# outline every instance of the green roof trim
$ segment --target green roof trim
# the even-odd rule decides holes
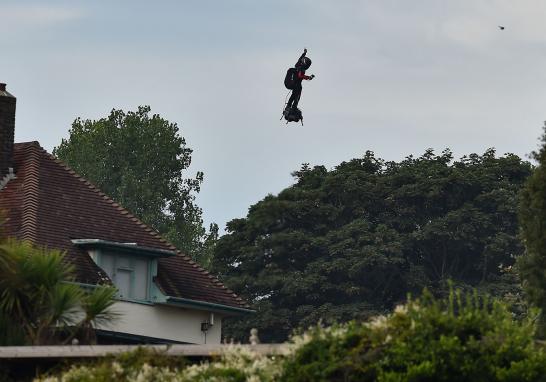
[[[145,302],[127,299],[115,299],[118,301],[133,303],[139,303],[147,305],[167,305],[177,307],[190,308],[236,314],[234,315],[247,314],[251,314],[256,312],[255,310],[230,306],[226,305],[184,298],[162,295],[163,298],[158,301],[153,301]],[[81,287],[90,289],[99,287],[100,285],[89,284],[73,282],[66,282],[69,283],[78,285]]]
[[[178,306],[183,307],[198,308],[208,310],[231,313],[240,314],[249,314],[254,313],[257,311],[250,309],[236,307],[220,304],[183,298],[170,296],[166,296],[167,301],[167,305]]]
[[[74,245],[86,248],[92,248],[106,250],[113,250],[117,252],[121,252],[151,257],[168,257],[175,256],[177,252],[149,247],[140,246],[135,243],[125,243],[115,242],[98,239],[74,239],[71,240]]]

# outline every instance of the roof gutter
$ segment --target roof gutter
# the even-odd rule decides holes
[[[167,301],[166,304],[184,307],[197,308],[230,313],[238,315],[255,313],[256,311],[251,309],[241,308],[220,304],[177,297],[168,296],[166,297]]]
[[[165,301],[161,302],[155,301],[151,301],[150,304],[155,305],[167,305],[181,307],[204,309],[218,312],[231,313],[237,315],[255,313],[255,310],[235,307],[225,305],[202,301],[170,296],[164,296]],[[100,285],[89,284],[70,281],[65,281],[65,283],[76,285],[86,289],[94,289],[100,287]],[[124,301],[127,302],[135,302],[133,301]]]
[[[86,248],[97,248],[110,250],[114,250],[120,252],[125,252],[133,254],[138,254],[150,257],[168,257],[175,256],[176,252],[172,251],[142,246],[140,246],[135,243],[123,243],[97,239],[75,239],[71,240],[74,245]]]

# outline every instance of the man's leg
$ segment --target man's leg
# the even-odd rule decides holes
[[[287,109],[289,109],[293,107],[297,107],[301,94],[302,89],[301,84],[298,86],[297,86],[293,89],[290,97],[287,104]]]
[[[291,105],[294,109],[297,108],[301,96],[302,90],[301,84],[299,87],[295,88],[292,94],[292,95],[294,98],[294,99]]]

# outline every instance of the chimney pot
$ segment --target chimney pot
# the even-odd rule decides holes
[[[0,91],[6,91],[6,84],[4,83],[0,83]]]

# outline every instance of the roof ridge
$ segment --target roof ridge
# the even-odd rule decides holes
[[[24,142],[20,142],[14,143],[14,146],[34,146],[40,149],[44,150],[41,146],[39,142],[37,141],[28,141]]]
[[[30,177],[25,177],[23,191],[23,203],[21,229],[21,239],[33,242],[37,242],[38,213],[39,195],[39,158],[41,146],[33,144],[28,146],[30,152],[28,156],[29,160],[29,165],[26,170],[30,174],[35,175]]]
[[[198,264],[193,261],[190,257],[183,253],[175,246],[170,242],[161,236],[156,230],[140,220],[140,219],[112,199],[106,194],[101,191],[98,187],[75,171],[68,165],[45,150],[38,144],[38,147],[51,159],[71,175],[85,184],[88,188],[102,196],[105,201],[113,206],[122,214],[127,216],[136,223],[146,230],[146,232],[159,240],[166,245],[177,254],[177,256],[183,259],[199,272],[204,275],[214,279],[213,284],[221,289],[220,290],[229,294],[235,294],[231,290],[224,286],[222,282],[215,277],[206,273],[207,271]],[[178,288],[173,288],[181,294]],[[34,144],[39,142],[30,142]]]

